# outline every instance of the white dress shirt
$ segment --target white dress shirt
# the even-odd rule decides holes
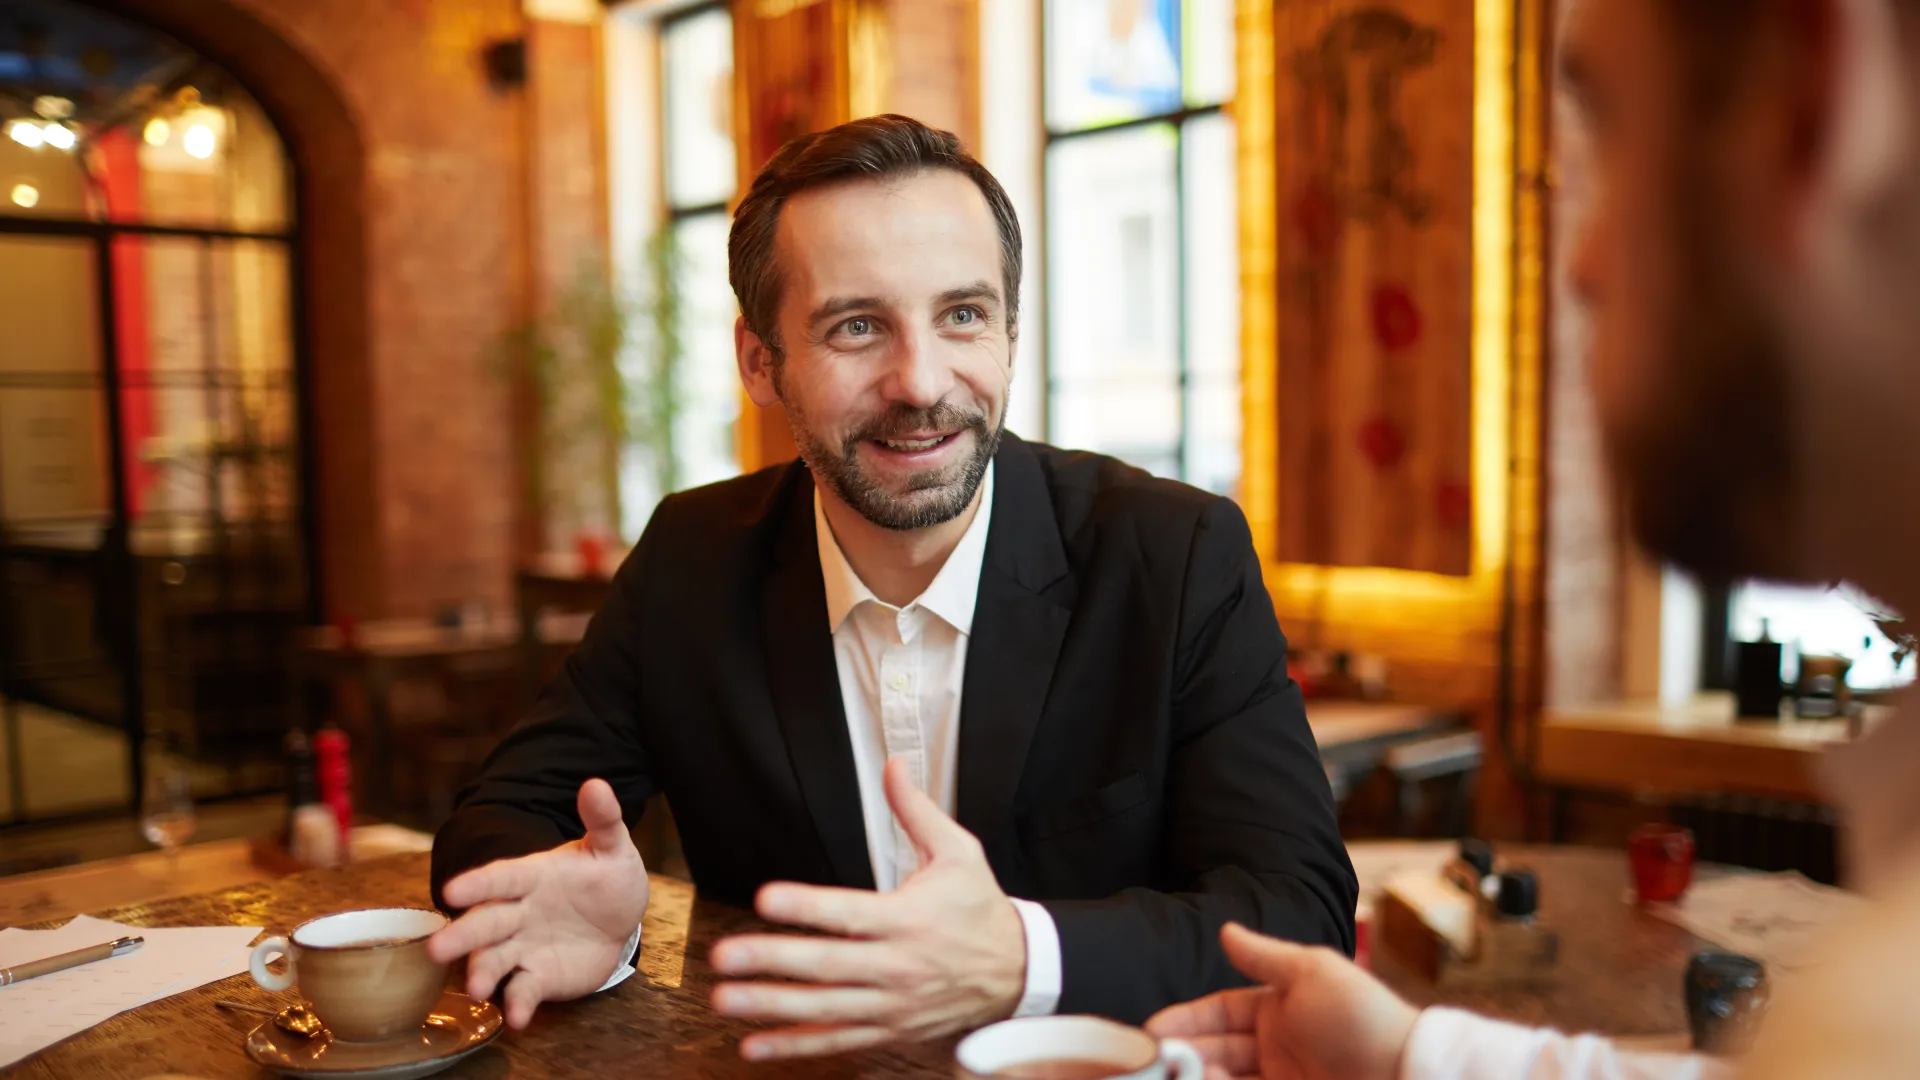
[[[817,488],[814,499],[817,541],[840,688],[850,737],[873,876],[879,892],[893,891],[918,867],[918,851],[894,817],[883,790],[883,771],[890,757],[904,758],[917,784],[950,816],[955,813],[958,741],[965,668],[993,504],[994,472],[991,463],[981,485],[980,506],[966,531],[923,594],[897,608],[878,599],[848,563],[827,520]],[[1025,990],[1015,1016],[1051,1014],[1057,1005],[1062,982],[1059,936],[1050,914],[1037,903],[1012,900],[1024,924],[1027,958]]]

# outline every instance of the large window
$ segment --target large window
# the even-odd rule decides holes
[[[1844,656],[1852,661],[1847,677],[1848,685],[1859,690],[1886,689],[1913,681],[1916,660],[1907,657],[1895,666],[1896,647],[1874,616],[1886,617],[1886,606],[1847,586],[1824,588],[1745,581],[1729,591],[1724,609],[1728,634],[1733,641],[1758,641],[1763,633],[1782,644],[1782,679],[1796,680],[1800,655]]]
[[[1113,454],[1149,470],[1225,494],[1234,494],[1240,473],[1240,366],[1234,127],[1224,107],[1233,96],[1233,0],[1046,0],[1044,84],[1048,435],[1055,443]]]
[[[620,81],[625,53],[612,53],[613,94],[646,99],[638,115],[624,114],[625,101],[615,99],[616,120],[646,134],[644,147],[630,148],[648,166],[628,175],[615,166],[617,223],[622,209],[639,203],[642,218],[628,234],[616,224],[617,241],[635,248],[619,255],[641,258],[636,276],[644,281],[649,322],[637,337],[638,355],[631,357],[630,385],[659,379],[662,359],[671,361],[664,388],[655,381],[641,397],[645,403],[636,424],[668,425],[668,439],[656,440],[643,430],[621,474],[626,534],[638,534],[661,495],[739,474],[736,434],[741,402],[731,334],[737,310],[726,272],[730,206],[737,187],[737,163],[733,132],[733,23],[725,1],[684,6],[656,18],[647,5],[635,5],[624,33],[643,40],[656,74],[649,87]],[[655,448],[661,440],[671,444],[672,469],[663,472]]]

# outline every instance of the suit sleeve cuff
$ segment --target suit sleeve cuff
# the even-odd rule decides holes
[[[1013,898],[1012,903],[1023,924],[1026,948],[1026,973],[1024,993],[1013,1016],[1018,1017],[1049,1015],[1055,1012],[1062,992],[1062,951],[1057,927],[1050,913],[1041,904]]]
[[[635,963],[641,938],[641,928],[637,924],[622,950],[622,960],[609,977],[595,992],[600,992],[610,989],[635,974]]]

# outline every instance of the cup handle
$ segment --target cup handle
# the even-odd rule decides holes
[[[1175,1038],[1161,1041],[1161,1062],[1166,1066],[1169,1080],[1204,1080],[1206,1072],[1205,1061],[1196,1049],[1187,1042]]]
[[[288,990],[295,983],[292,960],[287,939],[282,936],[274,935],[263,940],[253,947],[249,956],[249,971],[255,982],[263,989],[276,992]],[[266,965],[270,956],[275,954],[286,956],[288,962],[286,971],[280,975],[269,971]]]

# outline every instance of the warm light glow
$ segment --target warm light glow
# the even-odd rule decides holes
[[[171,136],[171,127],[167,120],[160,117],[154,117],[144,126],[143,139],[147,145],[157,147],[164,145]]]
[[[203,124],[194,124],[187,129],[183,138],[183,146],[188,154],[198,159],[208,159],[213,156],[216,146],[216,137],[211,127]]]
[[[1536,318],[1541,280],[1535,251],[1515,252],[1516,223],[1515,73],[1535,70],[1531,44],[1516,40],[1517,9],[1511,0],[1475,0],[1473,257],[1471,347],[1474,542],[1471,574],[1454,577],[1391,569],[1310,566],[1273,561],[1279,501],[1276,353],[1278,347],[1276,250],[1279,219],[1274,174],[1274,5],[1268,0],[1238,0],[1240,84],[1236,103],[1240,148],[1242,287],[1252,301],[1243,305],[1245,506],[1264,559],[1266,581],[1284,618],[1301,612],[1323,626],[1365,630],[1371,650],[1451,662],[1451,645],[1425,629],[1438,622],[1490,637],[1498,630],[1502,574],[1506,561],[1523,556],[1508,545],[1510,399],[1531,403],[1537,394],[1538,332],[1532,325],[1516,327],[1516,308]],[[1512,419],[1519,446],[1537,439],[1536,406],[1524,403]],[[1536,527],[1528,501],[1536,476],[1518,477],[1519,536]]]
[[[36,98],[33,103],[34,112],[44,118],[51,120],[66,120],[74,114],[74,104],[71,99],[53,95],[43,95]]]
[[[63,124],[49,123],[43,127],[43,136],[46,144],[60,150],[71,150],[77,142],[74,132]]]
[[[39,191],[30,184],[21,183],[13,186],[10,195],[12,203],[24,208],[32,208],[39,203]]]
[[[15,121],[9,128],[9,135],[15,142],[27,147],[36,149],[44,144],[44,134],[39,124],[28,121]]]

